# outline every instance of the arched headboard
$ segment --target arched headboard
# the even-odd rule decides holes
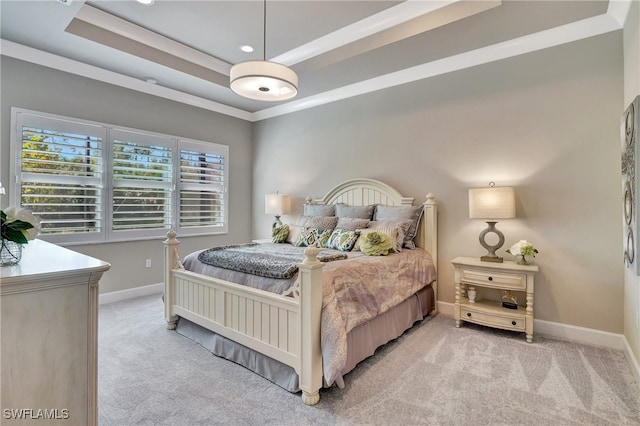
[[[411,197],[405,197],[398,191],[387,184],[377,180],[365,178],[355,178],[341,183],[332,188],[324,197],[317,199],[307,198],[307,203],[328,205],[342,203],[352,206],[365,206],[375,204],[391,206],[413,205],[415,199]],[[429,193],[423,203],[423,212],[415,239],[416,246],[423,248],[430,253],[437,269],[437,203],[433,194]]]

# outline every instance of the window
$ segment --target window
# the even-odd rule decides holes
[[[224,221],[226,200],[224,188],[226,179],[225,162],[226,154],[221,150],[217,152],[211,150],[204,152],[200,144],[180,140],[180,190],[179,223],[180,229],[205,226],[213,226]]]
[[[12,204],[27,208],[42,219],[41,238],[58,243],[118,241],[134,239],[163,237],[169,229],[174,229],[181,235],[227,232],[227,175],[228,147],[217,144],[183,139],[131,129],[126,129],[13,108],[12,113],[12,153],[11,170],[16,182],[11,195]]]
[[[154,235],[156,230],[165,230],[171,227],[172,211],[173,151],[170,139],[113,129],[111,133],[112,149],[112,188],[111,203],[112,233],[119,233],[134,230],[139,237],[148,234]]]

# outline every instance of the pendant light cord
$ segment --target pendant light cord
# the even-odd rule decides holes
[[[264,0],[263,9],[263,60],[266,61],[266,11],[266,0]]]

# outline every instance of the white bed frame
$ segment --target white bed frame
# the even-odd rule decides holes
[[[203,327],[292,367],[299,376],[299,385],[302,391],[302,401],[309,406],[318,403],[323,374],[320,335],[322,296],[322,263],[317,260],[318,248],[310,247],[305,250],[305,259],[299,266],[299,278],[294,286],[293,298],[186,271],[182,265],[176,233],[171,231],[165,241],[165,317],[168,329],[175,329],[178,317],[183,317]],[[344,203],[354,207],[375,204],[394,206],[413,204],[414,198],[404,197],[397,191],[384,183],[370,179],[353,179],[336,186],[321,199],[310,201],[316,204],[329,204]],[[416,245],[428,251],[437,267],[437,204],[431,192],[426,197],[422,219],[415,239]],[[433,285],[435,300],[437,304],[437,281]]]

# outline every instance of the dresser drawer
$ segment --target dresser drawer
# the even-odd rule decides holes
[[[526,324],[526,318],[520,315],[510,315],[507,313],[496,314],[484,312],[480,312],[466,307],[461,307],[461,319],[463,320],[485,325],[512,330],[524,331]]]
[[[503,289],[518,290],[526,290],[526,273],[491,271],[481,270],[470,268],[461,268],[461,282],[465,284]]]

